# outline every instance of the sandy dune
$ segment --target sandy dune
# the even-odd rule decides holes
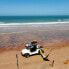
[[[18,61],[19,65],[19,69],[69,69],[69,64],[64,64],[64,62],[65,60],[69,59],[69,47],[63,47],[59,49],[56,49],[50,54],[48,58],[50,61],[44,61],[40,55],[30,56],[32,57],[26,58],[21,56],[20,51],[12,51],[0,53],[0,69],[17,69],[16,62],[16,52],[18,54],[18,58],[19,62]],[[53,62],[51,62],[54,58],[55,62],[53,67],[51,67],[51,63]],[[49,50],[46,50],[45,48],[45,53],[48,54]]]

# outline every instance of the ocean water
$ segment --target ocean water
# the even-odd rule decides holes
[[[41,23],[45,22],[46,23],[59,22],[59,23],[62,22],[69,22],[69,16],[0,16],[0,25],[7,24],[20,24],[18,23],[22,24],[33,23],[31,24],[36,23],[40,23],[41,21]]]

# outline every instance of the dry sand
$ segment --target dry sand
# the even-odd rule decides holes
[[[31,56],[28,58],[26,58],[22,56],[21,55],[20,51],[13,51],[0,53],[0,69],[17,69],[16,60],[16,52],[18,54],[18,58],[19,62],[18,60],[19,65],[19,69],[69,69],[69,64],[64,64],[64,61],[68,59],[69,59],[69,47],[63,47],[59,49],[54,49],[53,53],[50,54],[48,58],[50,61],[44,61],[40,55],[37,55]],[[50,62],[54,59],[55,60],[54,65],[55,66],[51,67],[51,63],[53,62]],[[45,53],[48,54],[49,50],[46,50],[45,48]]]

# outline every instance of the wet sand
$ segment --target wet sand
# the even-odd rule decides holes
[[[56,47],[61,46],[61,47],[64,46],[68,46],[69,42],[68,43],[69,39],[69,23],[65,23],[67,24],[64,23],[62,24],[51,24],[53,25],[43,24],[44,25],[40,24],[36,25],[37,24],[33,25],[21,25],[23,26],[20,25],[15,27],[15,24],[14,26],[10,26],[6,27],[8,26],[2,27],[0,27],[0,52],[4,50],[10,50],[18,48],[17,47],[21,49],[22,48],[25,46],[25,43],[35,40],[37,40],[39,44],[41,44],[43,46],[47,47],[52,46],[53,43]]]

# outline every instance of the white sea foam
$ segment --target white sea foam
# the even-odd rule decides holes
[[[0,24],[3,24],[5,22],[0,22]]]
[[[53,25],[51,24],[58,24],[69,23],[69,21],[65,21],[67,22],[38,22],[26,23],[6,23],[0,22],[0,26],[15,26],[18,25],[16,26],[23,25],[40,25],[49,24]]]

